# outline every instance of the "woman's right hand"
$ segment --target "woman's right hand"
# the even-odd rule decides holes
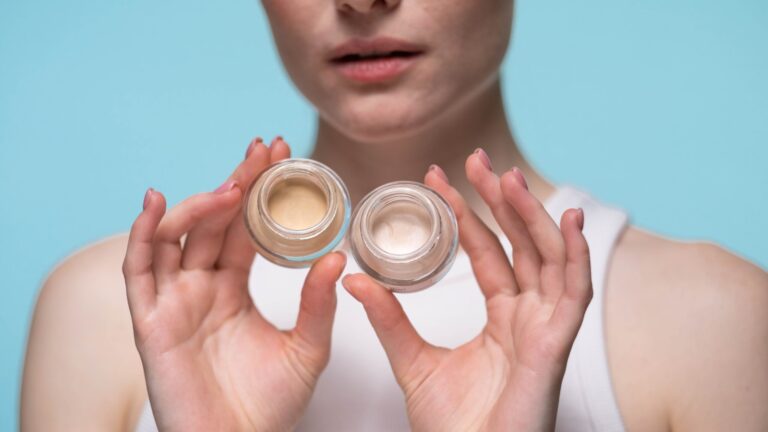
[[[269,163],[289,157],[289,147],[279,138],[268,148],[257,139],[252,143],[245,160],[219,190],[191,197],[166,213],[164,197],[157,191],[148,191],[142,212],[133,223],[123,267],[136,344],[142,360],[149,397],[156,422],[160,430],[205,431],[255,430],[264,431],[289,430],[298,422],[312,394],[318,377],[328,361],[332,326],[336,304],[335,285],[345,265],[344,254],[332,253],[315,263],[307,276],[302,292],[296,327],[290,331],[280,331],[262,317],[254,305],[248,291],[248,275],[255,253],[241,215],[242,192]]]

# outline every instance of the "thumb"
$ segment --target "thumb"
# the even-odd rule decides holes
[[[426,368],[428,369],[434,356],[422,354],[431,354],[436,348],[424,341],[416,331],[393,293],[364,274],[346,275],[342,280],[342,284],[349,293],[364,306],[367,315],[387,355],[396,378],[402,387],[420,374]]]
[[[346,264],[346,256],[340,252],[334,252],[323,257],[313,264],[306,278],[302,291],[297,322],[292,334],[299,336],[307,351],[319,355],[321,367],[325,365],[329,355],[333,323],[337,301],[335,290],[336,284]]]

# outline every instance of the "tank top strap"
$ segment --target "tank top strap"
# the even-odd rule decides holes
[[[607,358],[604,321],[605,311],[605,289],[607,273],[616,244],[628,224],[628,216],[624,211],[599,202],[588,194],[572,186],[561,186],[547,202],[547,211],[559,222],[559,216],[569,208],[582,208],[585,215],[584,234],[590,249],[591,268],[593,281],[593,298],[576,339],[569,358],[561,392],[556,431],[578,431],[624,432],[624,427],[614,393]]]

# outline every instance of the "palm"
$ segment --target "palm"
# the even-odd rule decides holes
[[[166,403],[178,404],[182,403],[196,412],[205,413],[205,422],[218,428],[228,424],[233,429],[246,429],[258,424],[283,425],[277,429],[289,428],[291,422],[300,415],[312,391],[314,378],[306,375],[320,371],[301,371],[284,356],[287,334],[279,331],[262,319],[244,289],[247,275],[232,276],[218,272],[196,272],[181,273],[176,280],[161,290],[169,294],[160,300],[149,325],[156,329],[143,340],[137,340],[153,384],[150,388],[156,403],[163,405],[165,394],[173,398]],[[169,424],[182,425],[183,419],[167,419]],[[202,419],[192,418],[193,424],[199,427]],[[284,390],[273,394],[269,389],[280,387]],[[266,412],[271,418],[263,418]]]
[[[457,191],[449,185],[443,173],[434,169],[426,176],[426,183],[444,196],[455,210],[459,226],[461,244],[470,259],[479,285],[486,299],[488,321],[482,332],[469,342],[453,350],[432,346],[418,335],[393,295],[364,275],[356,275],[345,280],[345,287],[362,302],[388,356],[396,377],[405,394],[410,421],[414,430],[507,430],[544,431],[553,429],[560,387],[568,355],[591,295],[587,244],[581,233],[581,213],[572,210],[564,213],[560,230],[540,204],[528,191],[519,173],[513,171],[499,180],[476,153],[467,162],[467,173],[470,180],[491,209],[498,223],[513,245],[514,268],[497,238],[468,207]]]
[[[248,290],[248,276],[254,252],[238,214],[242,194],[236,184],[211,194],[202,194],[191,198],[164,215],[163,197],[156,192],[133,226],[124,268],[136,341],[144,366],[148,390],[157,424],[164,430],[287,430],[297,422],[313,391],[316,380],[327,362],[335,301],[334,286],[344,266],[343,255],[330,254],[314,265],[306,279],[296,329],[282,332],[263,319],[251,300]],[[269,162],[268,151],[262,143],[233,175],[246,185]],[[179,239],[187,233],[183,248]],[[282,148],[273,144],[272,153]]]
[[[557,359],[552,357],[543,342],[549,338],[546,322],[551,313],[550,307],[533,296],[495,298],[489,306],[489,322],[481,333],[471,341],[453,350],[443,350],[441,358],[432,373],[414,389],[405,388],[410,418],[415,430],[480,430],[491,418],[501,416],[511,408],[497,404],[503,392],[514,394],[540,394],[548,390],[549,382],[520,379],[515,375],[533,373],[543,376],[556,367]],[[523,409],[519,412],[529,415],[528,420],[519,415],[515,419],[519,425],[536,423],[541,413]]]

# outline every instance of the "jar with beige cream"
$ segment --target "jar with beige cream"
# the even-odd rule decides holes
[[[336,173],[323,164],[307,159],[289,159],[272,165],[257,178],[246,193],[244,208],[245,223],[259,253],[276,264],[288,267],[304,267],[334,249],[344,237],[351,217],[350,197],[346,187]]]

